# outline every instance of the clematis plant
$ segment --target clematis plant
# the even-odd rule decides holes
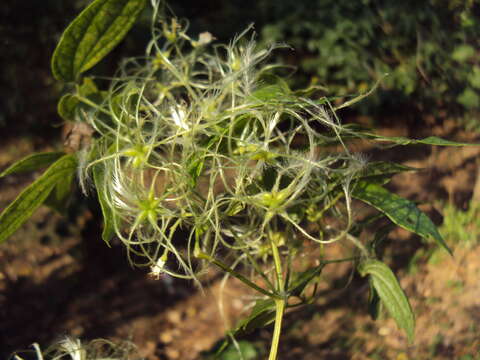
[[[5,240],[43,203],[59,209],[68,198],[75,177],[87,197],[96,194],[104,217],[103,240],[123,242],[130,263],[149,269],[151,276],[158,278],[163,274],[191,280],[201,286],[202,276],[211,266],[239,280],[259,295],[250,315],[229,332],[230,340],[256,328],[274,324],[269,360],[276,360],[284,314],[287,308],[312,302],[315,296],[315,286],[324,268],[332,263],[351,262],[361,275],[369,278],[372,304],[382,303],[413,342],[415,321],[412,309],[393,272],[378,256],[375,250],[378,240],[359,236],[372,220],[382,217],[437,244],[450,251],[430,219],[410,201],[391,193],[384,186],[394,174],[414,169],[399,164],[367,161],[366,157],[353,151],[352,142],[362,140],[386,146],[421,144],[445,146],[468,145],[432,137],[416,140],[399,137],[385,137],[358,126],[342,124],[336,112],[363,99],[368,93],[340,103],[324,96],[318,87],[292,91],[282,76],[282,66],[268,63],[268,54],[285,45],[275,44],[263,49],[256,44],[249,27],[228,44],[216,44],[212,35],[205,32],[192,39],[186,25],[168,14],[158,0],[152,0],[153,13],[150,42],[143,57],[125,60],[107,90],[98,90],[94,78],[84,76],[85,72],[97,63],[122,39],[146,5],[145,0],[95,0],[66,29],[53,56],[52,69],[55,78],[68,84],[72,91],[60,98],[58,114],[81,131],[73,151],[31,155],[8,168],[0,176],[50,166],[0,216],[0,241]],[[336,242],[349,243],[349,253],[338,259],[327,258],[322,248]],[[379,212],[360,222],[355,215],[353,199],[368,204]],[[315,260],[299,269],[297,259],[313,252]]]

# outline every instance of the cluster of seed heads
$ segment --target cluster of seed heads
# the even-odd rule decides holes
[[[156,15],[152,33],[153,39],[147,48],[145,57],[129,60],[124,64],[100,108],[88,116],[89,123],[97,132],[96,138],[85,158],[84,179],[96,168],[100,168],[103,175],[96,183],[97,191],[105,197],[107,206],[112,215],[116,236],[126,245],[131,261],[139,265],[150,266],[154,277],[164,273],[185,278],[194,278],[202,268],[201,253],[213,257],[237,253],[233,259],[260,259],[267,262],[269,257],[264,244],[275,237],[287,250],[301,245],[300,239],[326,243],[338,240],[352,226],[350,204],[350,182],[365,163],[364,159],[351,154],[341,139],[349,131],[340,124],[329,102],[324,97],[316,100],[308,98],[308,92],[298,93],[291,91],[283,80],[274,74],[280,66],[265,63],[270,53],[281,44],[259,49],[248,29],[226,45],[216,45],[212,34],[202,33],[196,41],[186,34],[187,26],[174,19]],[[327,211],[335,211],[344,219],[341,228],[312,234],[305,231],[304,223]],[[335,151],[326,151],[328,145],[336,145]],[[338,197],[342,197],[342,207],[337,207]]]

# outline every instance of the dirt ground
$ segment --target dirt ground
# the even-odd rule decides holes
[[[66,334],[86,339],[101,338],[130,340],[136,344],[140,355],[150,360],[195,360],[224,336],[225,330],[244,314],[252,296],[238,283],[230,280],[222,291],[220,276],[212,272],[201,290],[186,282],[165,277],[158,281],[146,276],[148,269],[131,269],[121,246],[114,243],[110,249],[100,239],[101,227],[100,214],[92,199],[77,200],[64,218],[44,207],[11,238],[0,246],[0,358],[7,359],[14,350],[26,349],[34,341],[46,346]],[[417,322],[415,343],[410,345],[391,319],[385,316],[374,322],[368,315],[366,309],[367,288],[365,282],[356,277],[350,278],[350,269],[344,265],[330,268],[324,275],[318,300],[313,304],[287,314],[280,349],[280,360],[341,359],[445,359],[480,360],[480,243],[475,238],[470,248],[460,244],[454,245],[454,256],[437,256],[434,262],[426,256],[417,256],[414,262],[409,259],[420,250],[431,247],[402,230],[396,230],[388,236],[394,248],[387,256],[409,297],[415,312]],[[438,225],[442,224],[442,203],[451,202],[464,209],[468,206],[475,182],[479,147],[433,149],[428,146],[417,146],[405,151],[396,150],[376,152],[370,149],[360,149],[373,159],[389,159],[426,170],[396,176],[390,186],[398,193],[420,203]],[[416,138],[433,134],[447,138],[479,142],[480,136],[455,127],[457,122],[430,118],[424,121],[422,130],[393,121],[379,132],[388,135],[404,135]],[[35,145],[32,139],[12,139],[0,146],[0,170],[33,150],[49,150],[48,144]],[[4,208],[36,174],[26,174],[0,179],[0,209]],[[264,357],[271,334],[271,327],[254,333],[245,338],[257,348],[259,359]],[[223,317],[219,309],[219,297],[224,299]]]

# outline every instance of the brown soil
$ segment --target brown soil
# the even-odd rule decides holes
[[[66,217],[62,217],[45,208],[40,209],[28,223],[0,247],[0,358],[6,358],[15,350],[25,349],[34,341],[46,346],[66,334],[88,339],[98,338],[129,339],[137,345],[140,355],[148,359],[189,360],[199,359],[201,351],[209,350],[241,316],[247,313],[246,306],[253,297],[238,283],[230,280],[222,290],[220,276],[212,271],[202,290],[182,281],[165,277],[157,280],[146,277],[147,269],[130,269],[122,248],[115,243],[110,249],[100,239],[99,211],[88,199],[72,203],[72,209]],[[385,316],[373,322],[366,313],[367,288],[364,281],[356,277],[350,279],[351,269],[344,265],[331,268],[325,273],[318,300],[313,304],[287,314],[279,359],[396,359],[480,359],[480,245],[455,247],[454,257],[442,256],[434,264],[421,257],[412,269],[410,259],[418,248],[427,246],[404,230],[396,230],[388,236],[394,249],[386,254],[410,299],[417,318],[416,342],[410,346],[391,318]],[[358,147],[373,159],[387,159],[426,169],[419,172],[397,175],[390,186],[397,192],[412,200],[427,204],[423,207],[438,225],[442,221],[440,200],[453,202],[462,209],[466,207],[473,191],[480,147],[432,149],[428,146],[417,146],[409,149],[376,151]],[[432,122],[430,128],[419,131],[402,127],[381,129],[384,134],[418,137],[433,134],[451,139],[478,141],[479,137],[458,129],[454,121]],[[0,208],[4,208],[36,174],[10,176],[0,180]],[[33,150],[30,140],[14,140],[0,148],[0,169]],[[260,353],[267,351],[271,327],[254,333],[247,338],[259,348]],[[224,300],[223,317],[218,306],[221,293]]]

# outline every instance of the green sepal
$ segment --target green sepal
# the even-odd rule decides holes
[[[418,209],[414,203],[395,194],[391,193],[380,185],[363,181],[359,181],[352,192],[352,196],[374,207],[386,215],[394,223],[403,228],[419,235],[427,240],[433,238],[437,243],[451,254],[452,253],[435,226],[427,215]]]
[[[73,20],[64,32],[54,52],[51,65],[53,74],[56,79],[67,82],[75,81],[80,74],[92,67],[110,52],[124,37],[133,25],[140,13],[146,5],[146,0],[95,0]]]
[[[370,259],[359,264],[358,269],[361,276],[369,275],[369,279],[378,296],[389,313],[395,320],[400,329],[404,329],[407,335],[409,342],[412,343],[414,338],[415,324],[415,317],[409,302],[405,294],[401,288],[395,276],[388,266],[377,260]]]
[[[54,163],[36,180],[26,188],[22,192],[0,215],[0,243],[6,239],[16,231],[33,213],[45,200],[56,185],[63,181],[69,176],[76,171],[77,163],[76,157],[72,154],[62,156]]]
[[[44,168],[53,163],[65,154],[64,152],[42,152],[44,153],[31,154],[13,164],[6,169],[0,174],[0,178],[9,175],[16,173],[22,173],[26,172],[33,171]]]

